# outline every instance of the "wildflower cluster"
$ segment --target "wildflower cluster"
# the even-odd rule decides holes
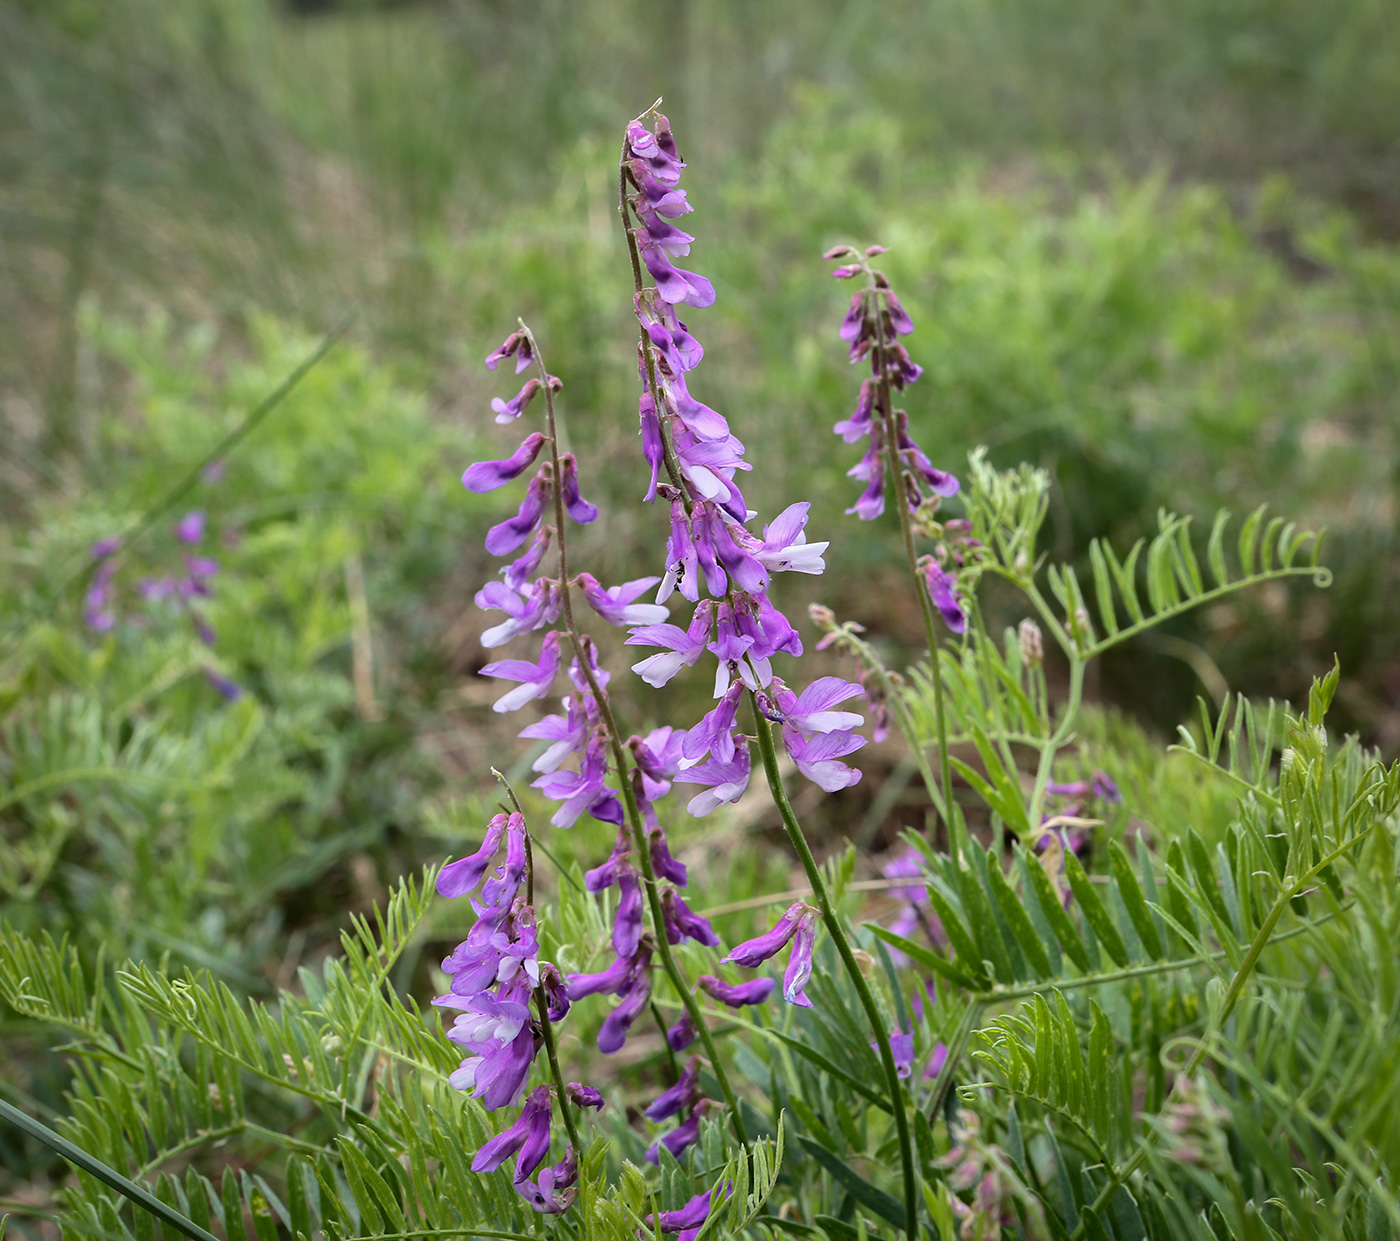
[[[220,570],[219,560],[202,550],[207,538],[207,518],[203,509],[188,512],[173,525],[172,533],[180,549],[180,570],[138,579],[134,590],[144,603],[146,615],[135,621],[144,625],[158,609],[174,608],[187,619],[202,644],[213,649],[218,637],[204,614],[202,603],[213,597],[214,582]],[[84,621],[93,632],[107,634],[116,628],[119,579],[125,542],[122,535],[112,535],[94,543],[89,552],[96,564],[84,598]],[[204,667],[205,678],[224,697],[232,701],[242,696],[243,688],[210,665]],[[219,474],[206,469],[205,478],[213,481]]]

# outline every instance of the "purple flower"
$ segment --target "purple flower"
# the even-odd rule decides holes
[[[659,1145],[664,1145],[677,1160],[681,1154],[698,1140],[700,1122],[707,1108],[708,1100],[701,1099],[683,1123],[660,1138],[659,1143],[654,1143],[645,1154],[645,1159],[654,1164],[659,1164]]]
[[[505,982],[522,977],[528,978],[532,984],[539,981],[538,943],[533,910],[523,905],[512,917],[507,910],[497,921],[485,916],[474,925],[467,937],[442,963],[443,972],[452,977],[451,990],[454,996],[483,998],[478,994],[493,982]],[[510,881],[504,872],[495,882],[504,888]],[[508,858],[507,871],[514,869]],[[446,1003],[448,997],[438,997]]]
[[[833,431],[842,437],[846,443],[853,444],[871,432],[876,386],[872,379],[866,379],[862,383],[856,408],[851,417],[834,425]]]
[[[561,457],[562,479],[562,494],[565,509],[569,516],[576,524],[583,525],[589,524],[596,520],[598,513],[597,507],[582,497],[579,488],[576,458],[573,453],[566,453]]]
[[[477,852],[445,866],[439,872],[436,882],[436,890],[442,897],[453,898],[464,895],[476,887],[488,867],[493,864],[507,826],[508,814],[502,813],[495,816],[489,821],[485,838]]]
[[[540,985],[544,991],[546,1002],[546,1014],[549,1021],[555,1023],[560,1021],[568,1014],[571,1004],[565,982],[556,965],[548,962],[540,962]]]
[[[89,553],[94,560],[102,560],[112,555],[123,546],[124,538],[120,535],[113,535],[100,540],[91,545]]]
[[[517,681],[521,684],[498,699],[493,707],[494,711],[503,713],[516,710],[532,700],[548,696],[560,667],[559,633],[552,631],[544,639],[538,663],[518,659],[497,661],[484,666],[480,671],[483,676]]]
[[[1106,773],[1097,769],[1093,774],[1091,786],[1092,794],[1114,804],[1121,804],[1123,799],[1120,791],[1114,780]]]
[[[687,937],[710,947],[720,946],[720,941],[708,920],[690,910],[679,893],[673,888],[668,888],[663,897],[663,915],[668,943],[677,944]]]
[[[790,506],[764,527],[764,539],[753,555],[758,562],[774,572],[791,571],[820,575],[826,566],[821,554],[830,546],[829,541],[807,543],[804,529],[808,519],[809,503],[801,502]]]
[[[671,856],[665,835],[659,827],[651,831],[649,837],[649,847],[654,870],[657,876],[665,878],[680,886],[686,886],[688,879],[686,867]]]
[[[579,574],[575,580],[588,602],[599,616],[616,626],[658,624],[669,617],[669,610],[660,604],[639,604],[631,601],[661,579],[654,576],[634,580],[605,590],[591,574],[585,572]]]
[[[545,508],[549,483],[542,472],[536,475],[529,483],[526,494],[515,516],[490,528],[485,541],[486,550],[493,555],[502,556],[516,550],[535,530],[539,524]]]
[[[612,944],[619,957],[630,958],[636,954],[640,942],[643,920],[642,895],[637,872],[630,864],[623,863],[618,872],[619,902],[615,917],[612,935]]]
[[[772,979],[758,978],[746,983],[728,984],[711,975],[701,975],[697,980],[700,987],[713,998],[730,1007],[735,1008],[762,1003],[768,998],[776,984]]]
[[[475,596],[476,605],[483,610],[501,610],[507,613],[508,619],[484,632],[481,638],[482,645],[489,649],[502,645],[518,635],[541,627],[557,618],[560,604],[553,583],[542,580],[536,582],[529,595],[514,591],[503,582],[488,582]]]
[[[585,873],[585,890],[595,894],[601,892],[617,884],[623,866],[627,864],[625,860],[630,854],[630,837],[626,829],[621,829],[618,834],[613,851],[605,862]]]
[[[489,1112],[514,1104],[524,1089],[536,1050],[534,1031],[526,1023],[513,1040],[489,1052],[465,1059],[459,1068],[450,1075],[449,1082],[455,1089],[471,1091]]]
[[[913,1033],[906,1033],[897,1028],[889,1033],[890,1046],[898,1077],[905,1078],[911,1076],[914,1051]],[[878,1050],[878,1042],[873,1040],[869,1044],[872,1050]]]
[[[676,1083],[662,1094],[645,1109],[645,1114],[651,1121],[660,1122],[694,1106],[700,1097],[698,1081],[701,1065],[700,1058],[692,1057]]]
[[[518,418],[533,400],[541,388],[540,379],[531,377],[523,386],[515,396],[508,401],[498,397],[492,399],[491,406],[496,415],[495,421],[499,424],[506,424]]]
[[[516,357],[516,373],[519,374],[529,366],[533,360],[533,354],[528,336],[522,331],[517,331],[510,334],[499,348],[485,358],[485,365],[487,369],[494,371],[501,360],[512,356]]]
[[[559,1163],[541,1172],[536,1181],[518,1177],[512,1182],[516,1192],[537,1212],[543,1214],[559,1214],[567,1210],[576,1198],[577,1158],[571,1145]]]
[[[526,825],[523,816],[517,812],[509,815],[506,832],[506,859],[499,870],[482,887],[482,899],[488,909],[508,907],[514,899],[524,875],[528,862]]]
[[[659,689],[684,668],[693,667],[705,650],[713,623],[714,605],[708,600],[698,606],[686,631],[670,623],[645,626],[634,629],[626,640],[626,644],[664,647],[668,650],[639,661],[631,667],[647,684]]]
[[[755,968],[778,953],[793,939],[804,916],[811,911],[810,907],[800,901],[789,907],[770,931],[737,945],[722,959],[722,963],[734,963],[750,968]]]
[[[691,1045],[696,1037],[696,1028],[688,1012],[683,1012],[679,1020],[666,1030],[666,1039],[669,1047],[674,1051],[680,1051]]]
[[[108,605],[111,595],[111,581],[116,571],[117,561],[107,559],[98,565],[85,596],[85,623],[96,632],[108,632],[115,626],[115,615]]]
[[[664,248],[645,227],[638,227],[634,233],[642,261],[655,282],[658,293],[668,303],[683,303],[696,308],[703,308],[713,305],[716,299],[713,287],[706,278],[674,266]]]
[[[650,467],[650,483],[643,500],[649,503],[655,499],[664,457],[664,441],[654,399],[651,394],[643,392],[639,402],[639,416],[644,456]]]
[[[651,976],[648,968],[633,972],[628,990],[622,996],[621,1002],[616,1006],[604,1021],[599,1033],[597,1045],[604,1054],[613,1054],[622,1048],[631,1025],[646,1008],[651,996]]]
[[[679,1241],[692,1241],[708,1218],[711,1208],[713,1189],[688,1200],[684,1206],[674,1211],[662,1212],[657,1216],[647,1215],[643,1222],[648,1227],[655,1227],[664,1232],[680,1232]],[[727,1183],[724,1189],[727,1198],[729,1191]]]
[[[203,671],[207,681],[226,699],[230,701],[235,701],[241,697],[244,692],[243,687],[209,667],[205,667]]]
[[[539,432],[532,432],[522,443],[512,456],[500,461],[478,462],[469,467],[462,476],[462,483],[467,489],[476,493],[486,493],[503,486],[517,477],[533,464],[545,441],[545,436]]]
[[[663,603],[673,590],[679,590],[684,597],[693,602],[698,602],[698,553],[691,535],[688,517],[680,500],[674,500],[671,509],[671,532],[667,546],[667,569],[656,600]]]
[[[604,822],[621,822],[620,807],[615,796],[605,783],[607,772],[604,750],[605,743],[601,735],[596,735],[590,742],[578,772],[556,771],[544,774],[533,783],[545,796],[562,804],[551,820],[555,827],[570,828],[585,811]]]
[[[566,1087],[566,1095],[577,1107],[601,1110],[605,1104],[605,1099],[597,1089],[577,1082],[570,1082]]]
[[[200,543],[203,539],[205,531],[205,513],[201,510],[194,510],[182,518],[174,527],[174,532],[177,539],[185,544],[192,545]]]
[[[585,997],[597,994],[610,994],[621,995],[631,987],[635,974],[649,969],[651,950],[645,943],[640,947],[638,955],[630,959],[619,957],[604,971],[591,974],[571,974],[567,976],[567,989],[570,1000],[575,1002]]]
[[[808,908],[799,920],[793,936],[789,961],[784,977],[784,996],[790,1003],[804,1007],[812,1006],[803,989],[812,972],[812,961],[815,938],[816,911]]]
[[[568,707],[566,716],[550,715],[520,731],[519,737],[547,740],[553,742],[534,762],[531,767],[538,772],[556,771],[572,754],[585,752],[591,723],[582,696],[574,693],[567,701]]]
[[[838,761],[842,757],[864,746],[866,739],[852,732],[821,733],[807,739],[794,730],[784,728],[783,737],[785,748],[802,774],[827,792],[833,792],[857,783],[861,778],[861,772]]]
[[[860,685],[832,676],[824,676],[815,681],[798,695],[794,695],[786,686],[779,686],[774,693],[774,698],[784,717],[784,726],[804,733],[828,733],[853,729],[863,723],[863,717],[857,713],[831,710],[835,705],[848,699],[862,695],[864,691]]]
[[[538,1167],[548,1153],[552,1107],[550,1087],[540,1086],[531,1092],[515,1124],[486,1143],[478,1150],[471,1165],[474,1172],[481,1173],[495,1171],[513,1154],[519,1153],[516,1169],[516,1180],[525,1178]]]
[[[679,773],[676,778],[678,782],[707,786],[705,790],[691,799],[687,806],[688,812],[697,817],[704,817],[721,804],[737,802],[747,788],[750,774],[750,759],[747,741],[737,747],[732,761],[722,762],[713,758],[702,766],[693,767]]]
[[[956,590],[956,578],[941,567],[932,556],[924,556],[920,561],[929,595],[949,629],[954,633],[961,634],[966,631],[966,618]]]
[[[950,1050],[942,1040],[936,1042],[931,1052],[930,1057],[922,1073],[923,1081],[935,1081],[943,1070]]]
[[[513,562],[502,571],[505,583],[512,591],[519,593],[541,564],[550,544],[552,533],[550,527],[542,527],[536,531],[525,554]]]
[[[694,766],[708,754],[713,754],[714,760],[722,764],[732,763],[735,755],[734,729],[738,706],[744,687],[742,682],[735,682],[725,693],[720,702],[687,733],[682,743],[681,752],[688,765]]]

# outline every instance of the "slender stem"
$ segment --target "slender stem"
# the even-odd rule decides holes
[[[576,657],[597,707],[607,737],[638,860],[640,864],[658,952],[667,975],[694,1022],[731,1115],[734,1132],[741,1143],[747,1144],[747,1136],[736,1097],[695,997],[694,990],[681,969],[665,933],[665,917],[646,833],[630,779],[626,747],[604,689],[595,673],[586,640],[574,616],[567,562],[565,512],[562,489],[562,470],[552,389],[537,345],[527,327],[521,326],[530,338],[545,395],[547,435],[554,475],[552,490],[558,552],[558,570],[561,611]]]
[[[875,367],[878,378],[878,403],[883,424],[892,504],[898,514],[908,568],[920,605],[931,662],[935,725],[939,756],[939,775],[944,796],[942,805],[937,806],[948,832],[949,849],[956,863],[959,854],[950,776],[948,733],[941,673],[939,630],[928,591],[921,578],[912,522],[907,503],[903,468],[899,453],[897,427],[887,363],[888,347],[880,299],[882,292],[875,284],[872,276],[872,295],[876,300],[874,319],[876,327]],[[918,745],[917,739],[910,737],[911,743]]]
[[[918,1236],[917,1209],[917,1183],[913,1150],[904,1093],[892,1052],[889,1034],[874,998],[856,960],[841,922],[832,904],[825,880],[783,788],[771,726],[760,713],[754,696],[750,694],[759,748],[770,790],[788,836],[804,867],[822,918],[855,989],[872,1028],[890,1096],[900,1149],[903,1175],[906,1232],[912,1241]]]

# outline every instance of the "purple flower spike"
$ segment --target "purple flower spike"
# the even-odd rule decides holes
[[[811,911],[810,907],[798,901],[789,907],[770,931],[735,946],[721,963],[734,963],[750,968],[755,968],[779,952],[793,939],[804,916]]]
[[[701,988],[713,998],[732,1008],[761,1004],[766,1000],[776,985],[773,979],[761,978],[739,984],[728,984],[713,976],[701,975],[697,981]]]
[[[933,557],[926,556],[921,559],[921,565],[930,597],[952,633],[961,634],[966,631],[966,618],[956,591],[956,578],[941,567]]]
[[[570,1082],[566,1087],[566,1094],[570,1101],[580,1108],[590,1108],[601,1111],[605,1104],[605,1099],[597,1089],[575,1082]]]
[[[188,545],[194,545],[200,543],[204,538],[206,520],[205,513],[201,510],[194,510],[181,519],[174,528],[175,535],[178,540]]]
[[[591,574],[585,572],[579,574],[575,580],[590,605],[598,615],[611,624],[619,626],[660,624],[669,618],[669,610],[662,605],[632,602],[642,593],[660,580],[656,576],[638,579],[605,590]]]
[[[663,898],[663,905],[666,936],[669,943],[677,944],[687,937],[709,947],[717,947],[721,943],[708,920],[689,909],[677,890],[672,888],[667,890]]]
[[[498,424],[507,424],[519,418],[540,391],[541,384],[538,378],[532,377],[526,382],[515,396],[508,401],[498,397],[491,400],[491,406],[496,415],[495,420]]]
[[[509,691],[496,701],[492,710],[502,713],[517,710],[528,702],[548,696],[560,667],[559,633],[552,631],[545,636],[539,661],[535,664],[525,660],[502,660],[485,665],[480,671],[483,676],[514,680],[522,683],[516,688]]]
[[[485,542],[486,550],[493,555],[500,556],[515,551],[537,528],[543,514],[549,485],[543,474],[537,474],[529,483],[526,495],[515,517],[492,527],[488,532]]]
[[[710,813],[719,805],[738,801],[747,788],[750,776],[750,759],[748,746],[746,742],[737,746],[733,760],[724,763],[713,758],[702,766],[693,767],[677,774],[677,782],[707,786],[705,790],[691,799],[687,806],[689,813],[699,818]]]
[[[573,453],[565,453],[561,459],[562,474],[562,492],[565,509],[569,516],[576,524],[586,525],[595,521],[598,515],[597,507],[582,497],[579,488],[576,458]]]
[[[479,462],[472,465],[463,473],[462,482],[467,489],[476,493],[486,493],[503,486],[517,477],[533,464],[545,441],[545,436],[539,432],[532,432],[522,443],[512,456],[501,461]]]
[[[815,924],[817,915],[815,910],[807,909],[798,922],[792,940],[792,946],[788,964],[784,977],[784,996],[790,1003],[804,1007],[813,1007],[805,994],[804,988],[811,975],[813,951],[815,943]]]
[[[532,1091],[515,1124],[482,1146],[473,1159],[472,1170],[479,1173],[495,1171],[513,1154],[520,1152],[520,1158],[517,1163],[517,1177],[528,1176],[542,1161],[548,1150],[552,1107],[549,1087],[541,1086]]]
[[[653,1121],[659,1122],[693,1106],[700,1098],[698,1080],[701,1067],[700,1058],[692,1057],[676,1083],[657,1098],[645,1111],[645,1115]]]
[[[464,895],[475,888],[495,858],[507,827],[508,815],[504,813],[494,816],[488,823],[485,840],[477,852],[443,867],[437,876],[436,889],[442,897],[453,898]]]

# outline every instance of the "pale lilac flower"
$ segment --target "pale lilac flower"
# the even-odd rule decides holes
[[[546,440],[541,432],[532,432],[509,458],[498,461],[479,462],[470,466],[462,475],[462,483],[468,490],[478,493],[486,493],[496,489],[515,479],[533,464]]]
[[[912,1032],[907,1033],[897,1028],[889,1033],[890,1050],[895,1063],[897,1075],[900,1079],[910,1077],[912,1073],[914,1052],[914,1040]],[[872,1050],[878,1050],[878,1041],[872,1040],[869,1045]]]
[[[746,790],[750,775],[750,759],[748,746],[746,742],[736,747],[733,760],[722,762],[713,758],[705,764],[684,770],[675,777],[678,782],[707,786],[705,790],[691,799],[687,808],[692,815],[703,818],[721,804],[737,802]]]
[[[833,792],[858,783],[863,773],[837,760],[866,745],[865,738],[853,732],[835,732],[818,734],[806,739],[800,733],[784,728],[783,735],[785,748],[802,774],[827,792]]]
[[[620,829],[612,852],[608,859],[597,867],[585,872],[585,888],[588,892],[596,894],[616,885],[623,868],[631,852],[630,835],[625,829]],[[621,955],[632,956],[631,951]]]
[[[836,424],[833,429],[847,444],[853,444],[871,432],[876,385],[874,380],[866,378],[862,383],[856,408],[850,418]]]
[[[776,985],[773,979],[759,978],[746,983],[728,984],[711,975],[701,975],[697,980],[700,987],[713,998],[730,1007],[735,1008],[762,1003],[767,999]]]
[[[941,1040],[936,1042],[932,1050],[928,1061],[922,1073],[923,1081],[936,1081],[947,1062],[949,1051],[947,1045]]]
[[[733,762],[735,754],[735,740],[733,735],[738,708],[744,688],[742,682],[735,682],[726,692],[719,703],[687,733],[682,743],[681,751],[686,768],[697,764],[708,754],[712,754],[715,761],[724,764]]]
[[[518,419],[539,392],[541,385],[539,378],[532,377],[526,382],[515,396],[508,401],[498,397],[491,399],[491,406],[496,415],[495,422],[504,425]]]
[[[688,876],[686,866],[671,856],[665,835],[658,827],[649,832],[649,847],[654,871],[659,877],[663,877],[680,886],[687,886]]]
[[[545,796],[562,804],[550,821],[557,827],[570,829],[585,810],[602,821],[617,823],[621,821],[621,809],[616,797],[606,785],[607,768],[604,753],[604,740],[596,735],[581,762],[579,772],[557,771],[544,774],[532,782]]]
[[[817,574],[824,572],[825,564],[822,555],[829,546],[829,541],[807,543],[804,529],[808,519],[810,503],[800,502],[790,506],[764,527],[763,542],[753,551],[754,559],[773,572],[789,571]]]
[[[644,457],[650,468],[650,483],[643,500],[649,503],[655,499],[664,458],[664,440],[654,399],[651,394],[644,392],[639,400],[639,418]]]
[[[557,619],[560,605],[553,583],[541,580],[536,582],[528,595],[514,591],[503,582],[488,582],[475,596],[476,605],[483,610],[500,610],[506,612],[508,619],[484,632],[481,638],[482,645],[489,649],[502,645],[520,634],[529,632]]]
[[[561,660],[558,633],[552,631],[545,636],[539,660],[534,663],[519,659],[497,661],[483,666],[479,672],[484,676],[519,681],[520,685],[504,694],[494,703],[493,710],[499,713],[514,711],[531,701],[548,695],[559,671]]]
[[[715,293],[712,284],[703,276],[675,267],[666,251],[645,227],[638,227],[634,233],[642,261],[655,282],[659,295],[670,304],[682,303],[698,308],[710,307],[715,301]]]
[[[853,712],[832,710],[836,705],[853,697],[861,696],[864,692],[861,686],[833,676],[824,676],[813,682],[797,696],[784,685],[779,684],[772,696],[782,715],[785,729],[791,728],[803,733],[826,733],[851,730],[863,723],[863,716]]]
[[[632,630],[626,641],[627,645],[660,646],[668,649],[640,661],[631,667],[647,684],[659,689],[684,668],[693,667],[705,650],[713,622],[714,604],[706,600],[698,606],[688,629],[684,631],[672,623],[644,626]]]
[[[662,605],[632,602],[643,592],[661,580],[655,576],[638,579],[605,590],[591,574],[585,572],[579,574],[575,580],[589,604],[600,617],[616,626],[659,624],[667,620],[670,611]]]
[[[559,1163],[541,1172],[536,1181],[517,1177],[513,1182],[514,1189],[538,1214],[559,1214],[567,1210],[576,1198],[577,1158],[571,1145]]]

